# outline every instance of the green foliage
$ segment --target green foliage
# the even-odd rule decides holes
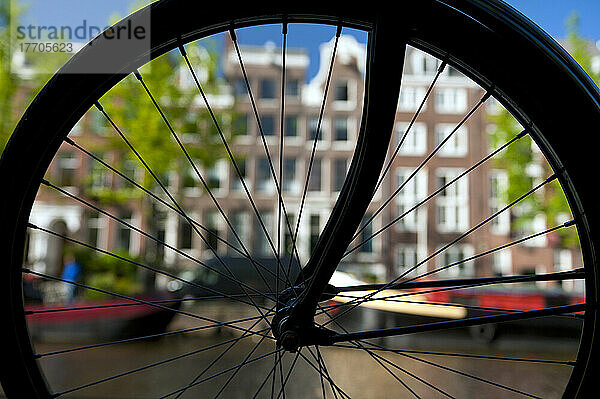
[[[538,213],[544,213],[548,227],[557,225],[571,218],[571,214],[567,199],[557,180],[545,185],[544,195],[531,195],[520,202],[516,211],[513,215],[512,230],[522,230]],[[511,145],[500,154],[496,161],[496,167],[506,170],[509,183],[503,199],[508,203],[512,202],[531,189],[534,183],[527,170],[530,165],[537,162],[532,146],[532,141],[529,136],[525,136]],[[581,37],[579,33],[579,17],[574,13],[567,19],[567,28],[568,32],[566,44],[567,49],[574,58],[595,82],[599,81],[600,76],[591,70],[592,60],[591,48],[593,43]],[[495,127],[490,136],[490,143],[492,147],[496,147],[510,140],[522,130],[519,124],[506,109],[502,109],[496,114],[488,116]],[[574,247],[579,245],[578,237],[574,229],[561,229],[556,232],[560,238],[560,244],[565,247]],[[552,172],[548,164],[543,161],[542,165],[548,177]]]
[[[189,74],[185,61],[177,52],[171,52],[160,57],[140,69],[140,73],[178,137],[183,143],[187,151],[198,167],[209,167],[226,155],[211,117],[206,109],[197,103],[202,100],[195,85],[185,86],[180,83],[183,74]],[[161,175],[174,171],[180,176],[189,167],[189,163],[165,122],[136,78],[131,74],[100,100],[105,109],[154,172]],[[208,95],[217,91],[217,76],[218,56],[205,48],[194,44],[188,46],[187,52],[191,62],[203,77],[202,88]],[[98,146],[96,150],[117,153],[117,158],[134,160],[142,170],[144,168],[132,155],[127,147],[113,134],[105,143]],[[232,136],[229,122],[231,118],[230,110],[218,110],[217,119],[222,130],[229,140]],[[151,174],[144,173],[143,184],[149,188],[154,184]]]
[[[10,3],[7,1],[0,1],[0,152],[3,150],[10,135],[14,127],[15,120],[13,106],[14,97],[19,83],[17,76],[11,73],[11,60],[13,49],[10,39]]]
[[[94,251],[81,247],[73,250],[75,258],[82,267],[83,280],[84,284],[108,291],[130,296],[138,295],[143,292],[143,286],[139,280],[139,267],[129,262],[111,256],[100,254]],[[97,299],[110,298],[111,296],[92,290],[85,290],[85,297],[89,299]],[[116,255],[136,262],[140,262],[140,258],[131,256],[126,252],[116,252]]]
[[[9,0],[0,0],[0,153],[2,152],[21,115],[39,91],[51,77],[70,57],[70,53],[50,52],[23,51],[18,43],[11,36],[11,30],[19,21],[22,10],[17,1]],[[27,64],[34,73],[23,73],[24,71],[13,69],[13,56],[18,53],[25,57]]]
[[[579,32],[579,15],[574,11],[568,18],[566,23],[567,31],[567,49],[571,55],[590,77],[597,83],[600,81],[600,75],[592,70],[592,56],[590,48],[594,46],[594,42],[586,39],[581,36]]]

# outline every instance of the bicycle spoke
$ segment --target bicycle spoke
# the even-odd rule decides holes
[[[410,355],[406,353],[402,353],[401,355],[410,359],[451,372],[457,374],[461,375],[465,377],[470,378],[483,383],[488,384],[501,389],[506,390],[525,396],[533,398],[540,399],[539,397],[511,387],[483,378],[458,370],[436,363],[432,362]],[[370,346],[376,347],[380,346],[373,343],[367,342]]]
[[[225,326],[228,324],[236,324],[256,320],[260,321],[264,318],[261,316],[256,316],[230,321],[226,323],[219,323],[203,326],[189,328],[148,335],[126,339],[118,340],[102,343],[89,345],[43,353],[36,353],[34,357],[38,358],[59,355],[90,349],[94,349],[123,343],[128,343],[168,336],[192,332]]]
[[[389,222],[358,244],[346,251],[344,257],[349,255],[392,226],[412,212],[416,211],[421,206],[433,198],[463,177],[467,175],[472,171],[505,149],[513,143],[528,134],[527,131],[523,131],[512,139],[504,144],[458,175],[439,188],[409,209]]]
[[[267,353],[247,360],[242,364],[231,367],[197,381],[190,385],[169,393],[160,397],[159,399],[165,399],[170,396],[177,394],[188,388],[198,385],[211,380],[234,370],[239,367],[261,360],[279,352],[283,349],[277,349]]]
[[[296,364],[300,354],[300,350],[299,349],[296,353],[287,373],[285,379],[282,381],[281,386],[279,393],[276,398],[277,399],[281,397],[285,398],[285,385],[286,385],[293,370]]]
[[[448,303],[428,301],[410,300],[412,299],[404,300],[398,299],[393,295],[389,296],[383,297],[376,296],[362,303],[367,305],[371,302],[375,302],[392,303],[390,304],[398,303],[414,305],[424,305],[436,307],[440,306],[444,307],[493,312],[500,312],[505,313],[522,311],[522,309],[516,309],[492,307],[469,305],[461,303]],[[338,298],[353,300],[357,298],[356,296],[339,294],[335,297]],[[569,315],[558,315],[554,317],[568,318],[570,319],[577,318],[575,314]],[[456,288],[462,288],[461,286]]]
[[[179,392],[175,398],[176,399],[180,398],[187,390],[190,387],[196,382],[213,366],[221,359],[233,348],[241,341],[239,340],[234,342],[228,347],[223,351],[192,380],[183,390]],[[247,360],[255,350],[263,341],[265,337],[263,335],[258,343],[250,353],[245,360]],[[251,329],[257,325],[260,320],[254,323],[250,328]],[[228,381],[225,385],[232,379],[235,374],[240,369],[238,369]],[[248,333],[244,333],[240,338],[244,338]]]
[[[451,398],[455,397],[439,388],[413,373],[401,367],[390,361],[384,357],[376,354],[369,351],[368,353],[373,357],[381,360],[381,361],[386,363],[404,373],[410,376],[420,382],[439,393],[446,397]],[[364,348],[357,347],[359,348],[364,350]]]
[[[238,337],[233,339],[212,345],[204,348],[198,349],[179,355],[175,356],[156,362],[130,370],[107,377],[101,379],[59,392],[54,392],[53,397],[58,397],[104,383],[136,373],[169,363],[199,353],[216,348],[231,342],[237,342],[242,338]],[[269,327],[260,331],[263,332],[269,330]]]
[[[277,176],[268,147],[261,120],[253,93],[250,84],[237,39],[237,36],[233,27],[229,31],[230,37],[233,43],[236,53],[239,65],[243,75],[248,94],[256,121],[269,166],[270,173],[274,181],[275,187],[280,198],[282,194],[281,191],[282,187],[278,181]],[[263,231],[274,254],[277,258],[280,266],[281,262],[273,241],[261,220],[257,210],[255,210]],[[291,235],[292,232],[291,227],[285,206],[285,205],[282,201],[281,205],[286,224]],[[296,255],[299,265],[301,265],[301,263],[294,245],[292,246],[292,255]],[[279,133],[283,136],[283,132]],[[290,258],[290,266],[292,261]]]
[[[278,191],[277,220],[277,255],[280,260],[281,258],[281,231],[282,215],[283,199],[281,189],[284,183],[283,178],[283,162],[284,148],[285,126],[285,106],[286,84],[286,64],[287,42],[287,22],[284,21],[282,25],[282,54],[281,91],[280,133],[279,146],[278,169],[279,173],[278,180],[280,187]],[[279,267],[281,266],[283,272],[289,277],[283,265],[278,264],[277,273],[279,276]],[[279,288],[278,279],[276,281],[276,291],[279,292]],[[288,221],[287,214],[286,216],[286,221]],[[290,281],[289,286],[293,285]]]
[[[181,209],[170,204],[151,191],[141,185],[126,175],[81,146],[68,137],[66,137],[65,142],[76,148],[120,177],[166,207],[177,213],[192,224],[203,230],[203,232],[222,243],[232,250],[245,257],[250,260],[253,260],[247,253],[243,252],[234,245],[227,241],[184,213]],[[171,195],[165,187],[164,189],[172,201],[176,203],[176,200]],[[266,271],[270,272],[271,271],[263,266],[260,266]]]
[[[154,303],[125,295],[79,283],[70,281],[60,278],[42,273],[37,272],[23,267],[22,272],[44,278],[72,285],[89,290],[112,296],[137,302],[141,304],[179,314],[189,317],[216,324],[222,323],[226,327],[245,332],[249,330],[234,325],[228,322],[221,322],[213,319],[188,312],[172,308],[159,304]],[[259,334],[249,331],[249,333],[265,336],[264,334]],[[267,337],[274,340],[272,337],[266,336]]]
[[[324,381],[323,376],[324,369],[322,366],[324,363],[321,353],[317,344],[315,347],[317,354],[317,360],[319,369],[320,385],[321,383],[322,399],[326,399],[326,394]]]
[[[202,97],[208,111],[226,150],[229,158],[236,172],[238,178],[243,187],[246,194],[261,224],[263,223],[250,191],[247,186],[238,164],[237,163],[225,136],[205,93],[194,70],[183,45],[178,46],[181,54],[184,59],[192,77]],[[254,264],[255,269],[259,273],[265,284],[268,284],[256,266]],[[278,269],[280,265],[280,259],[279,254],[277,251],[275,254],[278,260]],[[290,285],[292,284],[287,274],[286,276],[287,284]],[[265,228],[265,234],[268,234]]]
[[[274,379],[275,375],[275,372],[278,365],[281,359],[279,353],[275,355],[274,356],[274,364],[271,368],[269,372],[263,380],[259,386],[257,390],[252,397],[254,399],[258,396],[271,376],[272,374]]]
[[[375,295],[398,281],[409,273],[427,262],[472,233],[511,207],[534,193],[542,187],[556,179],[558,175],[554,174],[549,177],[509,204],[460,235],[449,243],[443,246],[429,255],[424,259],[408,269],[392,280],[376,290],[366,295],[365,300]],[[351,307],[335,317],[340,317],[359,305],[355,304]],[[568,227],[574,225],[574,221],[570,221],[557,228]],[[530,235],[529,238],[533,238]]]
[[[436,83],[447,65],[446,61],[443,61],[438,69],[423,98],[399,141],[399,142],[391,156],[380,177],[379,178],[375,190],[376,192],[380,186],[383,182],[392,165],[408,135],[415,122],[417,118],[420,114]]]
[[[412,279],[403,281],[386,286],[385,284],[367,284],[354,286],[340,287],[336,287],[335,293],[358,291],[370,291],[379,289],[385,286],[385,289],[404,289],[453,286],[458,286],[474,284],[500,284],[514,282],[530,282],[553,281],[560,281],[572,279],[581,279],[585,278],[585,271],[583,267],[571,270],[552,273],[530,275],[510,276],[486,277],[467,278],[446,280],[442,279],[438,280],[416,281]],[[483,254],[489,254],[489,251],[495,251],[506,247],[502,246],[495,249],[490,250],[475,256],[483,256]],[[527,237],[532,238],[537,235]]]
[[[432,355],[454,357],[461,357],[473,359],[510,361],[546,364],[553,364],[557,365],[574,366],[576,361],[568,361],[544,359],[522,358],[501,356],[489,355],[481,355],[461,353],[438,352],[434,351],[409,350],[407,349],[392,349],[381,347],[374,347],[369,349],[371,350],[381,352],[400,354],[405,353],[425,355]],[[341,344],[335,344],[334,347],[339,347],[351,349],[362,349],[356,346]]]
[[[171,124],[168,120],[165,114],[145,83],[138,70],[134,74],[144,89],[171,133],[185,157],[202,183],[205,189],[222,216],[231,229],[234,230],[230,222],[222,208],[219,204],[207,183],[200,173],[197,166],[184,146],[181,140],[174,130]],[[206,245],[211,249],[213,253],[219,261],[234,278],[233,273],[211,245],[210,245],[196,229],[196,233],[201,236]],[[272,289],[260,271],[255,264],[252,265],[270,291],[272,291]],[[247,293],[246,289],[240,281],[236,280],[236,282],[245,293]],[[257,309],[260,313],[260,308],[256,306]],[[252,302],[254,300],[250,297],[249,297]]]
[[[489,285],[496,284],[495,278],[491,281],[483,278],[481,282],[472,283],[460,285],[459,284],[448,287],[429,290],[408,292],[380,297],[368,297],[370,298],[359,297],[352,300],[347,303],[325,306],[323,311],[316,313],[321,314],[328,310],[333,310],[353,304],[357,304],[357,306],[363,303],[371,300],[375,301],[380,300],[389,300],[404,297],[450,291],[461,289],[479,287]],[[503,283],[514,283],[534,281],[535,276],[527,275],[520,276],[509,276],[502,280]],[[571,272],[562,272],[556,274],[569,274]],[[333,316],[333,321],[337,320],[339,316]],[[562,278],[555,279],[559,282]],[[553,281],[553,279],[549,279],[548,281]],[[356,309],[353,306],[351,310]],[[541,282],[546,280],[540,279]],[[441,283],[449,283],[447,281]],[[572,315],[574,318],[576,315]]]
[[[388,336],[393,336],[436,331],[460,327],[466,327],[489,323],[496,323],[510,321],[524,320],[538,317],[554,315],[565,313],[585,311],[587,304],[574,304],[534,310],[495,315],[474,317],[461,320],[454,320],[407,326],[345,334],[339,334],[330,338],[330,341],[334,343],[354,340],[376,338]]]
[[[482,98],[478,101],[456,126],[435,148],[419,165],[418,167],[413,170],[409,176],[383,203],[357,231],[352,238],[356,239],[359,235],[375,218],[397,195],[429,161],[452,137],[487,100],[491,96],[491,92],[486,92]]]
[[[253,303],[244,301],[243,299],[227,294],[221,292],[210,287],[208,287],[192,282],[186,280],[173,274],[156,268],[127,258],[109,251],[104,250],[56,232],[31,224],[27,226],[32,229],[41,231],[51,235],[81,246],[95,251],[111,257],[159,274],[172,278],[188,285],[208,291],[214,294],[219,295],[223,298],[232,299],[239,302],[253,306],[255,306]],[[230,277],[209,266],[197,261],[201,265],[221,275],[226,278],[231,279]],[[269,296],[256,290],[252,289],[257,294],[267,299],[272,300],[271,296]],[[249,297],[249,294],[244,294],[244,297]],[[171,248],[168,244],[164,243],[165,246]],[[139,230],[132,226],[130,227],[133,229]],[[130,226],[127,222],[122,222],[125,223]]]
[[[324,376],[333,387],[344,397],[348,399],[350,399],[350,396],[343,391],[333,380],[326,375]],[[300,350],[297,352],[299,356],[303,358],[307,364],[311,367],[318,373],[319,373],[319,371],[318,367],[314,365],[310,359],[308,359]]]

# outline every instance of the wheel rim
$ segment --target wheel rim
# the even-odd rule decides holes
[[[559,179],[563,186],[570,188],[565,190],[571,204],[571,208],[577,221],[577,227],[584,232],[581,236],[583,254],[586,266],[586,303],[595,303],[595,269],[586,265],[594,265],[595,254],[590,240],[594,235],[588,221],[595,216],[589,213],[589,206],[585,206],[587,198],[590,198],[586,191],[584,183],[576,177],[572,177],[569,171],[573,171],[576,163],[572,156],[564,155],[570,147],[561,148],[556,144],[550,145],[548,141],[560,142],[554,135],[556,127],[549,135],[547,125],[538,126],[537,121],[534,117],[536,124],[531,126],[531,135],[535,137],[556,170],[561,172]],[[12,275],[12,293],[9,300],[13,301],[20,296],[17,287],[21,287],[21,257],[20,252],[23,247],[23,232],[37,188],[36,182],[45,171],[52,157],[58,148],[62,139],[61,129],[57,128],[56,136],[49,145],[46,155],[40,157],[40,165],[31,169],[36,171],[32,175],[30,188],[19,190],[25,193],[19,200],[24,212],[16,214],[17,220],[9,220],[9,225],[16,227],[10,231],[18,231],[14,234],[9,234],[9,239],[5,240],[16,265],[18,264],[18,273]],[[510,85],[502,85],[503,81],[500,76],[493,76],[494,80],[501,83],[493,87],[494,95],[498,97],[524,125],[529,127],[530,117],[539,115],[539,111],[533,107],[531,99],[518,104],[508,101],[516,96]],[[594,347],[589,325],[593,325],[595,316],[593,312],[586,308],[586,321],[581,346],[585,351],[579,351],[579,357],[570,384],[565,395],[572,396],[578,391],[589,360],[584,358],[594,351],[587,349]],[[25,360],[25,368],[31,371],[31,378],[35,387],[43,392],[40,396],[44,396],[43,376],[36,374],[37,367],[33,350],[29,346],[29,340],[22,320],[15,320],[14,324],[18,330],[15,335],[25,339],[22,343],[23,351],[20,356]],[[475,71],[472,65],[465,65],[465,59],[476,65],[465,53],[451,56],[449,61],[469,74],[477,82],[486,87],[491,87],[487,83],[489,78],[481,70],[489,71],[489,66],[484,66]],[[483,27],[488,21],[484,18],[498,18],[496,13],[492,14],[491,8],[496,3],[488,3],[466,2],[460,5],[481,19]],[[409,43],[420,47],[424,47],[433,54],[443,56],[446,52],[437,50],[436,46],[427,42],[427,38],[408,38]],[[109,79],[105,77],[98,77],[98,81],[93,84],[99,87],[98,93],[111,86],[124,76],[116,76]],[[65,128],[72,126],[80,114],[87,109],[85,104],[80,108],[76,108],[71,116],[65,118],[64,124]],[[178,45],[172,39],[168,40],[161,36],[160,41],[168,44],[155,47],[156,54]],[[22,303],[12,305],[13,317],[22,319],[24,314]],[[579,84],[578,90],[592,90],[585,86],[589,83],[579,76],[577,71],[573,73]],[[232,20],[242,27],[246,22],[241,15],[233,19],[229,19],[221,26],[229,26]],[[10,146],[3,164],[14,165],[16,161],[9,159],[11,149],[19,145],[18,141]],[[542,43],[540,37],[535,37],[538,46],[545,45],[544,51],[560,55],[555,48],[547,48],[547,43]],[[260,22],[269,22],[280,21],[280,17],[268,16]],[[178,13],[177,6],[170,6],[168,2],[164,2],[155,7],[172,7]],[[183,40],[191,39],[200,33],[192,33],[188,35],[182,35]],[[78,81],[78,77],[61,77],[66,85],[68,80]],[[87,102],[88,106],[96,100],[97,95],[88,97]],[[363,26],[369,23],[352,22],[349,26]],[[324,17],[317,20],[331,21],[333,17]],[[30,130],[25,122],[20,130]],[[289,21],[295,20],[290,16],[295,13],[291,11],[287,17]],[[436,3],[431,7],[445,7],[445,5]],[[595,91],[590,102],[598,97]],[[217,28],[201,31],[204,34]],[[454,48],[456,54],[460,52],[461,48]],[[252,19],[248,19],[248,23],[257,22]],[[42,97],[38,102],[43,104],[44,98]],[[13,210],[15,204],[8,204]],[[518,16],[510,15],[514,20]],[[511,13],[508,9],[504,13]],[[309,20],[315,20],[312,16]],[[24,186],[21,182],[18,186]],[[587,213],[582,212],[585,208]]]

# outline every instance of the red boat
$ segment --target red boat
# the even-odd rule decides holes
[[[128,338],[137,336],[157,334],[164,332],[176,313],[172,310],[179,309],[181,301],[167,293],[156,293],[137,298],[140,302],[123,299],[110,299],[93,301],[81,300],[65,304],[26,304],[26,311],[29,329],[32,339],[51,341]]]

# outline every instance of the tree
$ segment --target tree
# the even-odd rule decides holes
[[[0,152],[3,150],[10,135],[14,127],[15,120],[13,104],[15,94],[19,85],[19,80],[17,76],[11,72],[11,65],[13,50],[10,38],[10,3],[7,1],[0,1]]]
[[[67,61],[70,54],[57,52],[39,52],[20,46],[18,41],[13,37],[14,31],[20,20],[23,10],[16,1],[6,0],[0,0],[0,153],[2,152],[16,126],[21,115],[39,91],[56,71]],[[24,74],[22,70],[14,70],[14,62],[17,55],[27,64],[34,73]]]
[[[547,175],[551,174],[551,168],[539,153],[534,152],[535,145],[529,136],[525,136],[512,144],[499,155],[496,160],[496,166],[507,171],[508,186],[504,194],[506,204],[514,201],[533,187],[534,182],[528,170],[529,166],[535,163],[541,164]],[[531,222],[535,216],[541,213],[545,216],[546,222],[550,227],[563,222],[572,216],[565,194],[556,180],[545,186],[543,195],[531,195],[520,202],[513,212],[511,230],[520,231]],[[600,81],[600,76],[592,70],[592,55],[591,50],[592,42],[581,37],[579,33],[579,18],[575,12],[567,20],[566,24],[568,33],[565,45],[567,49],[573,57],[596,83]],[[490,135],[490,143],[494,148],[510,140],[523,129],[506,109],[502,108],[496,113],[488,116],[490,120],[495,126]],[[556,232],[560,238],[560,245],[567,247],[576,247],[579,243],[576,231],[572,229],[561,229]]]

